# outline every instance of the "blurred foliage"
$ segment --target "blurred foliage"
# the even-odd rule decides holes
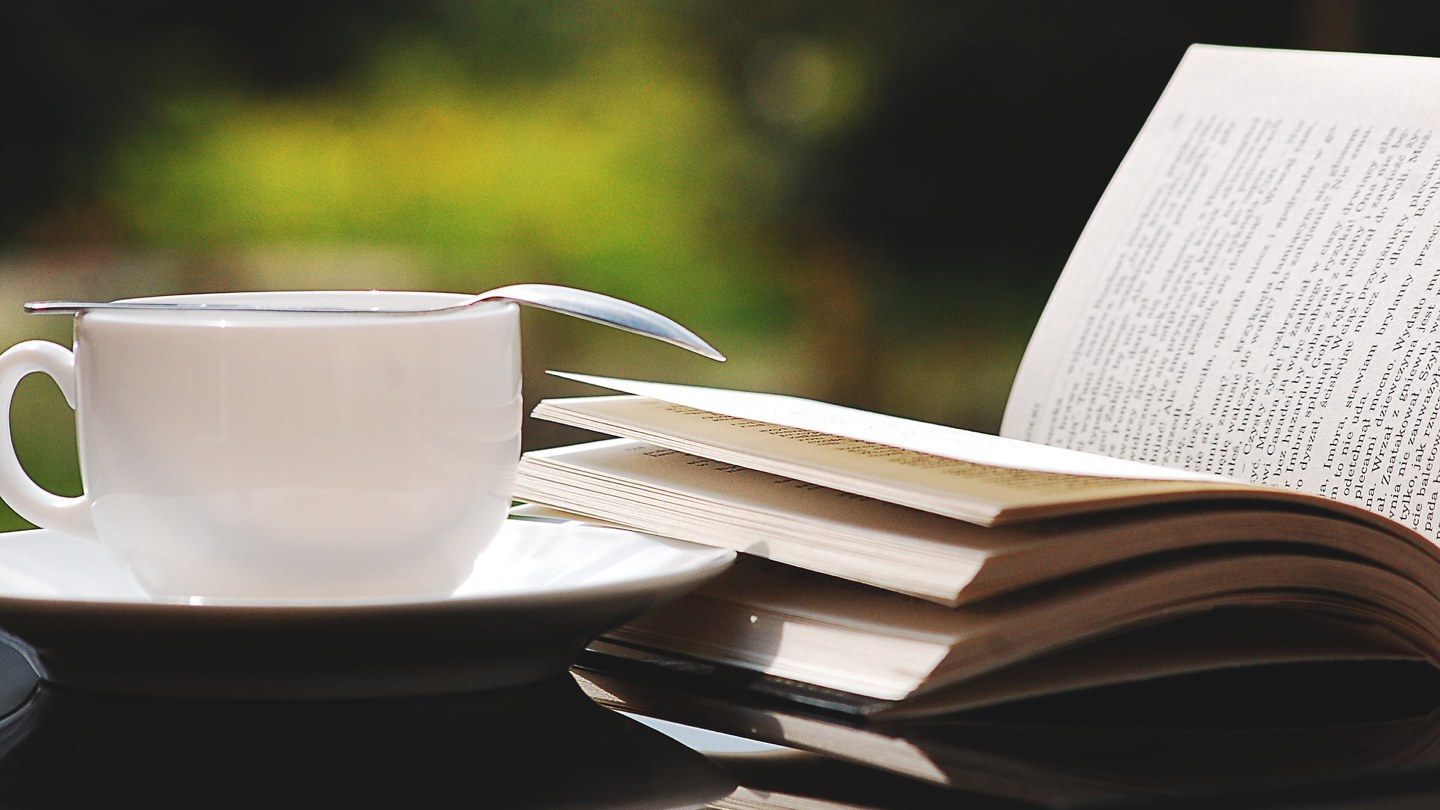
[[[253,245],[401,249],[425,268],[425,283],[463,290],[524,276],[602,289],[707,322],[774,311],[773,285],[763,283],[776,261],[761,232],[767,169],[764,150],[752,147],[734,112],[697,71],[676,69],[687,57],[633,23],[585,52],[571,54],[573,75],[567,81],[484,84],[466,79],[466,64],[430,43],[409,41],[385,49],[367,74],[340,92],[278,98],[208,96],[179,99],[165,110],[162,123],[123,145],[105,200],[131,238],[148,245],[185,250],[234,251]]]
[[[542,373],[548,368],[784,391],[950,424],[994,430],[1029,331],[1091,207],[1186,46],[1191,42],[1434,53],[1440,7],[1417,1],[1303,0],[1182,2],[1021,0],[941,3],[537,0],[264,0],[225,2],[57,0],[0,6],[0,69],[13,78],[2,91],[10,125],[0,133],[0,302],[11,313],[27,298],[253,288],[414,287],[472,290],[525,279],[570,284],[622,295],[687,323],[732,356],[722,367],[652,342],[545,313],[525,315],[527,397],[576,393]],[[72,429],[59,395],[29,381],[13,415],[26,464],[57,490],[77,490]],[[64,340],[61,323],[0,319],[6,342],[34,335]],[[563,429],[526,422],[528,447],[575,439]]]

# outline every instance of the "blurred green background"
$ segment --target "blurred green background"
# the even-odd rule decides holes
[[[533,309],[524,313],[527,400],[594,392],[544,375],[547,368],[799,394],[941,423],[994,432],[1027,337],[1090,209],[1184,50],[1192,42],[1440,55],[1440,10],[1431,2],[1337,0],[1165,2],[883,2],[487,0],[317,0],[56,2],[0,6],[3,126],[0,136],[0,341],[70,340],[68,320],[22,315],[22,301],[237,289],[404,288],[473,291],[520,280],[577,285],[630,299],[680,319],[731,357],[723,366],[645,339]],[[71,415],[52,385],[34,377],[23,384],[12,414],[21,459],[40,481],[64,494],[79,491]],[[553,446],[586,436],[527,419],[526,447]],[[25,525],[6,511],[0,529]]]

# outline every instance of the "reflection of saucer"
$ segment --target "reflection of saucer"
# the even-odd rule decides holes
[[[0,805],[12,807],[85,808],[226,807],[441,807],[456,804],[510,808],[698,808],[729,794],[735,781],[704,757],[659,732],[589,701],[571,678],[563,674],[534,684],[465,695],[342,701],[199,701],[99,695],[42,687],[30,703],[0,724]]]
[[[530,683],[564,672],[580,648],[592,637],[694,587],[728,567],[734,552],[679,543],[616,529],[512,520],[479,559],[474,575],[452,595],[445,598],[205,604],[160,601],[146,597],[100,546],[45,531],[16,532],[0,537],[0,629],[25,649],[47,681],[86,690],[162,696],[345,697],[441,694]]]

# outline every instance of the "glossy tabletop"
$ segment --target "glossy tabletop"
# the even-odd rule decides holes
[[[109,695],[39,683],[24,656],[0,644],[0,696],[7,712],[0,724],[0,807],[568,807],[654,808],[691,807],[1258,807],[1419,807],[1440,799],[1440,733],[1428,710],[1434,679],[1395,669],[1307,671],[1089,696],[976,715],[923,726],[859,729],[833,719],[799,714],[583,670],[537,684],[446,696],[333,700],[175,699]],[[1310,713],[1326,687],[1370,689],[1371,700],[1336,702],[1328,712]],[[601,706],[595,699],[647,709],[670,704],[675,720]],[[1279,679],[1309,676],[1306,689],[1284,688]],[[1221,710],[1221,695],[1250,695]],[[1270,707],[1256,714],[1257,699]]]

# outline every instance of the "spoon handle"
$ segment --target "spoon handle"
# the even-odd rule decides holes
[[[670,343],[714,360],[725,361],[725,356],[687,328],[667,317],[631,302],[587,290],[543,284],[519,284],[494,289],[482,295],[486,300],[506,300],[577,317]]]

